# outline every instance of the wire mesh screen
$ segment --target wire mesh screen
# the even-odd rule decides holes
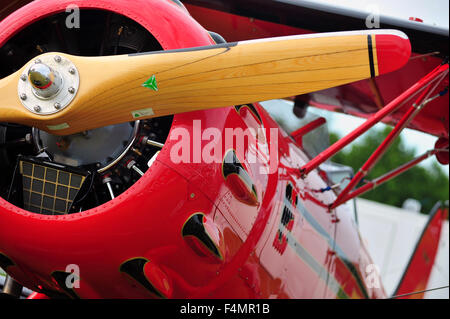
[[[51,167],[25,160],[19,160],[20,175],[22,175],[23,199],[24,209],[36,213],[53,215],[62,214],[67,214],[71,207],[87,176],[85,176],[55,167]]]

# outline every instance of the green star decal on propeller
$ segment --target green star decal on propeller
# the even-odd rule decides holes
[[[151,89],[155,91],[158,91],[157,81],[156,80],[156,76],[154,75],[152,75],[150,79],[149,79],[141,85],[144,87]]]

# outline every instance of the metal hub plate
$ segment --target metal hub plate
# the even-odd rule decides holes
[[[18,95],[21,102],[26,109],[34,114],[43,115],[48,115],[58,113],[67,107],[75,97],[79,88],[80,79],[78,71],[76,67],[71,61],[64,57],[50,54],[41,57],[33,62],[26,66],[20,79],[18,85]],[[46,64],[59,73],[62,78],[62,86],[57,94],[49,98],[45,98],[39,97],[34,93],[32,85],[28,78],[28,71],[32,65],[40,62]]]

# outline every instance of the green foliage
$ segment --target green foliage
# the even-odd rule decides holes
[[[437,163],[436,159],[432,158],[427,161],[434,161],[432,165],[422,166],[416,166],[382,185],[362,195],[361,197],[394,206],[401,207],[404,201],[409,198],[415,199],[421,202],[422,206],[422,213],[428,214],[437,201],[448,202],[449,194],[449,178],[443,170],[441,165]],[[364,164],[373,152],[390,132],[391,128],[387,127],[383,130],[375,130],[368,132],[361,142],[354,144],[349,151],[343,151],[335,155],[332,159],[333,162],[340,163],[352,167],[355,172]],[[414,149],[407,148],[400,135],[393,143],[388,150],[368,175],[367,180],[376,178],[416,157]],[[333,143],[340,137],[332,133],[330,137],[330,142]]]

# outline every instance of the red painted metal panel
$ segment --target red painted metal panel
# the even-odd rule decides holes
[[[438,248],[443,222],[446,218],[448,213],[448,209],[438,208],[431,216],[417,244],[412,256],[401,280],[394,294],[396,296],[418,292],[426,290],[428,282],[434,263]],[[401,299],[421,299],[424,297],[424,293],[417,293],[397,298]]]

